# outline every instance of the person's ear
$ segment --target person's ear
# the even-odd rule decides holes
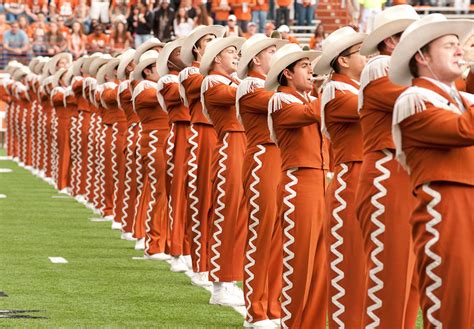
[[[349,67],[348,62],[348,57],[343,56],[339,56],[337,60],[340,67],[347,68]]]
[[[291,80],[293,79],[293,75],[291,71],[287,69],[284,69],[283,73],[285,77],[287,80]]]

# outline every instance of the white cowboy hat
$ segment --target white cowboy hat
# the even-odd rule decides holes
[[[457,35],[461,43],[474,32],[474,20],[448,20],[443,14],[430,14],[409,26],[402,35],[401,39],[392,54],[389,71],[389,77],[392,82],[399,85],[411,85],[412,77],[409,67],[409,63],[411,59],[417,52],[421,48],[437,38],[447,35]]]
[[[140,57],[146,52],[156,47],[164,47],[166,43],[161,42],[158,38],[154,37],[146,41],[136,49],[136,52],[134,56],[134,60],[137,65],[139,62]]]
[[[44,57],[43,57],[39,59],[37,63],[33,69],[33,71],[36,75],[40,75],[42,72],[44,67],[48,61],[48,59]]]
[[[114,71],[118,66],[120,62],[120,58],[114,58],[109,60],[106,64],[101,67],[100,68],[97,73],[97,82],[98,84],[102,84],[106,82],[106,76],[109,76],[109,78],[115,77]]]
[[[134,55],[135,57],[136,50],[131,48],[127,50],[122,54],[120,58],[120,62],[117,69],[117,78],[120,80],[125,80],[129,78],[126,75],[126,69],[129,64],[134,60]]]
[[[323,40],[322,45],[322,54],[317,64],[315,65],[313,70],[315,74],[321,75],[330,73],[332,69],[331,64],[342,52],[351,47],[364,41],[367,36],[366,34],[356,32],[352,27],[347,26],[339,29],[331,33],[327,38]]]
[[[23,66],[22,64],[16,61],[10,61],[5,69],[11,76],[13,71]]]
[[[87,57],[84,61],[83,66],[82,64],[82,69],[85,74],[90,75],[89,70],[90,67],[93,61],[97,58],[103,55],[102,53],[98,52],[96,52]]]
[[[290,43],[280,48],[274,55],[270,63],[270,70],[267,76],[265,83],[265,90],[275,90],[279,85],[278,77],[283,70],[293,63],[300,60],[304,58],[309,58],[310,62],[316,59],[322,52],[310,50],[308,51],[304,51],[296,44],[292,44]]]
[[[191,67],[192,62],[195,60],[193,54],[193,50],[197,42],[203,37],[208,34],[212,34],[219,38],[223,37],[225,33],[225,27],[220,25],[216,25],[208,26],[202,25],[195,28],[185,39],[182,46],[181,53],[181,58],[184,64]]]
[[[66,85],[69,86],[71,83],[73,76],[74,78],[73,66],[70,66],[67,70],[65,74],[64,74],[62,78]]]
[[[72,67],[73,75],[76,76],[80,76],[82,75],[81,68],[83,68],[87,58],[89,58],[90,57],[86,55],[84,56],[83,56],[74,61]]]
[[[41,57],[36,57],[32,59],[29,64],[28,67],[30,70],[31,71],[33,72],[34,68],[37,64],[39,61]]]
[[[216,56],[222,51],[227,48],[232,46],[236,47],[237,51],[239,51],[241,47],[246,40],[245,38],[239,37],[227,37],[223,38],[217,38],[209,42],[206,47],[206,50],[202,58],[200,68],[200,73],[203,75],[207,75],[213,63]]]
[[[65,59],[70,63],[72,63],[73,59],[72,54],[68,53],[60,53],[55,55],[50,59],[49,64],[49,72],[51,75],[55,74],[58,68],[56,67],[58,63],[59,62],[63,59]]]
[[[52,84],[53,88],[59,86],[59,81],[62,77],[67,71],[68,70],[64,68],[60,68],[62,69],[57,70],[53,76],[52,77]]]
[[[19,81],[24,77],[31,73],[31,71],[27,68],[29,67],[24,66],[22,67],[20,67],[16,70],[15,71],[13,75],[13,79],[17,81]]]
[[[287,44],[287,40],[285,40],[274,38],[270,38],[263,34],[256,34],[244,42],[241,48],[241,58],[240,58],[237,70],[237,74],[240,79],[244,79],[247,75],[248,71],[248,66],[252,59],[256,56],[262,51],[271,46],[276,46],[277,49],[281,48],[283,45]]]
[[[419,19],[419,16],[413,7],[409,5],[398,5],[396,6],[389,7],[376,15],[374,21],[374,29],[365,40],[361,48],[361,54],[366,56],[378,52],[377,45],[385,39],[396,34],[404,31],[410,24]]]
[[[154,50],[150,50],[146,52],[140,57],[140,58],[138,63],[135,68],[132,74],[132,79],[138,81],[143,81],[142,72],[144,69],[152,64],[156,63],[157,60],[159,55],[158,51]]]
[[[159,53],[159,55],[157,61],[157,71],[160,77],[161,77],[169,73],[168,65],[169,57],[174,50],[182,46],[184,39],[178,39],[171,42],[168,42]]]
[[[96,58],[90,65],[89,69],[89,73],[92,77],[96,77],[99,69],[101,67],[107,63],[113,58],[111,55],[107,54],[101,56]]]

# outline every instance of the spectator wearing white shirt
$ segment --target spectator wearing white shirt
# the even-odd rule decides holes
[[[188,15],[185,8],[181,6],[178,10],[176,17],[174,19],[173,24],[175,36],[178,38],[184,37],[188,35],[192,30],[194,26],[194,23],[192,19],[188,17]]]

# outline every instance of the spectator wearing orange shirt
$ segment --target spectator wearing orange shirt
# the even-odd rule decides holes
[[[66,21],[70,23],[72,23],[74,16],[74,10],[79,1],[76,0],[57,0],[55,4],[56,8],[56,13]],[[60,29],[61,31],[61,26]]]
[[[89,53],[100,52],[105,52],[105,51],[109,44],[109,38],[104,32],[104,28],[102,24],[97,24],[94,29],[94,33],[90,34],[87,39],[87,44],[86,48]]]
[[[34,22],[38,20],[38,14],[43,12],[44,16],[48,14],[48,8],[47,4],[48,4],[47,0],[29,0],[25,9],[25,13],[28,17],[30,22]]]
[[[33,32],[31,38],[30,36],[31,40],[32,49],[34,56],[43,56],[47,54],[48,45],[46,39],[46,34],[48,30],[46,27],[46,24],[43,23],[42,25],[37,24],[33,29]]]
[[[259,33],[263,33],[267,17],[267,13],[269,9],[269,0],[253,0],[255,1],[255,5],[252,9],[252,21],[257,24],[258,24],[258,31]]]
[[[254,0],[230,0],[231,7],[237,19],[238,24],[241,30],[245,33],[247,32],[247,28],[248,22],[252,19],[252,15],[251,10],[255,5],[255,4]]]
[[[276,0],[276,20],[275,22],[276,26],[284,25],[288,25],[289,23],[289,19],[290,9],[292,5],[293,7],[293,0]]]
[[[129,48],[132,41],[132,37],[130,33],[130,32],[127,31],[126,24],[122,21],[118,20],[114,25],[114,27],[110,37],[110,46],[112,51],[122,51]]]
[[[310,39],[309,42],[309,46],[311,50],[322,50],[321,45],[322,41],[325,39],[325,35],[324,28],[322,24],[319,24],[316,28],[313,35]]]
[[[230,3],[231,0],[212,0],[212,3],[211,12],[215,14],[215,24],[220,25],[226,25],[229,14],[231,10]]]
[[[247,39],[251,38],[253,36],[258,32],[257,30],[258,28],[256,23],[252,22],[250,22],[247,27],[247,33],[244,33],[244,37]]]
[[[6,16],[4,13],[0,13],[0,43],[3,43],[3,36],[6,30],[7,30],[10,28],[8,24],[6,22]]]
[[[25,15],[19,16],[17,20],[19,25],[19,28],[22,30],[31,38],[33,31],[30,24],[29,26],[29,23],[27,17]]]
[[[86,53],[86,48],[87,38],[83,31],[83,25],[77,21],[72,24],[72,33],[67,37],[68,43],[68,51],[73,55],[74,59],[76,59],[82,56]]]
[[[7,15],[7,21],[10,23],[14,21],[17,21],[18,17],[25,14],[25,12],[27,5],[25,0],[5,0],[4,8]]]
[[[70,35],[70,29],[65,24],[65,18],[62,16],[57,16],[56,18],[56,22],[58,26],[58,30],[62,33],[65,39],[67,39]]]
[[[299,44],[299,42],[296,37],[295,37],[290,34],[290,30],[288,26],[286,25],[281,25],[277,30],[281,35],[282,39],[290,41],[288,42],[290,43]]]
[[[53,56],[57,54],[65,51],[67,47],[67,41],[63,34],[59,30],[58,24],[54,22],[50,22],[50,29],[46,34],[47,51],[48,55]]]

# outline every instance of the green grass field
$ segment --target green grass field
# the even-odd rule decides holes
[[[190,279],[185,275],[170,272],[168,263],[132,260],[132,256],[142,256],[141,252],[133,250],[133,242],[119,240],[120,232],[110,230],[110,223],[93,223],[88,220],[95,215],[71,198],[52,198],[59,195],[53,188],[11,161],[0,161],[0,168],[12,168],[12,173],[0,173],[0,194],[8,195],[6,199],[0,199],[0,290],[6,293],[9,297],[0,297],[0,327],[25,328],[72,328],[242,328],[243,318],[232,309],[208,305],[209,293],[190,284]],[[27,314],[47,317],[49,319],[14,319],[2,318],[1,310],[41,310],[45,312]],[[53,264],[48,260],[52,255],[68,259],[69,264]],[[421,329],[421,318],[416,326]]]
[[[132,260],[132,256],[141,256],[142,252],[133,250],[133,242],[119,240],[120,232],[110,230],[110,223],[95,223],[88,221],[92,213],[71,198],[51,198],[58,195],[53,188],[10,161],[0,161],[0,168],[12,168],[12,173],[0,173],[0,194],[8,195],[6,199],[0,199],[0,291],[4,291],[9,297],[0,297],[0,310],[20,309],[29,310],[44,310],[44,312],[27,314],[45,316],[49,319],[10,319],[0,317],[0,327],[24,328],[39,327],[58,328],[63,327],[100,328],[195,328],[242,328],[243,317],[231,308],[208,305],[209,293],[203,289],[190,285],[190,280],[186,275],[169,272],[169,264],[162,262]],[[69,264],[54,264],[49,261],[49,256],[59,256],[68,260]]]

